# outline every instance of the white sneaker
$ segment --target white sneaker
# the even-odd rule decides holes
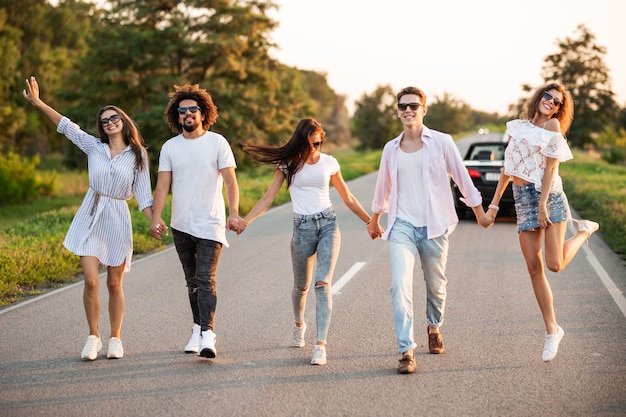
[[[97,359],[98,352],[100,352],[102,348],[102,343],[99,337],[93,335],[89,335],[83,349],[81,354],[81,358],[85,360],[89,360],[93,361],[93,360]]]
[[[326,353],[325,346],[319,345],[315,345],[311,362],[312,365],[322,365],[326,364]]]
[[[564,335],[564,330],[559,326],[556,334],[546,334],[544,349],[542,355],[543,361],[547,362],[553,360],[556,355],[558,351],[559,344],[562,339]]]
[[[216,338],[216,334],[211,330],[209,330],[200,332],[200,343],[199,347],[198,356],[209,358],[216,358],[216,350],[215,346]]]
[[[107,356],[107,358],[112,359],[119,359],[123,357],[124,351],[122,343],[120,339],[116,337],[111,337],[109,341]]]
[[[304,334],[305,334],[307,328],[306,323],[303,322],[301,327],[299,327],[294,324],[293,328],[293,332],[292,347],[295,347],[300,348],[305,346]]]
[[[596,222],[589,220],[579,220],[578,223],[578,229],[579,233],[580,231],[588,233],[589,237],[595,232],[598,230],[600,225]]]
[[[201,328],[199,324],[194,324],[192,328],[192,334],[187,344],[184,349],[185,353],[197,353],[199,349],[200,343],[200,336]]]

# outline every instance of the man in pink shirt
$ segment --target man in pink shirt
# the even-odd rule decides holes
[[[457,184],[463,196],[462,201],[473,210],[479,224],[488,227],[493,223],[486,215],[482,205],[482,196],[473,183],[464,165],[458,149],[451,136],[428,128],[422,122],[427,112],[426,97],[423,91],[415,87],[406,87],[397,94],[398,116],[404,128],[400,135],[386,144],[382,154],[372,206],[373,216],[368,228],[369,235],[374,238],[379,236],[388,241],[391,271],[391,294],[393,315],[398,347],[401,357],[398,368],[399,373],[413,373],[416,368],[413,351],[417,345],[414,341],[413,330],[413,307],[412,300],[415,257],[419,253],[427,289],[427,301],[426,316],[430,352],[434,354],[444,353],[445,347],[439,328],[443,322],[447,280],[445,273],[448,248],[448,237],[458,222],[449,177]],[[385,232],[380,226],[380,218],[383,212],[388,212],[388,224]]]

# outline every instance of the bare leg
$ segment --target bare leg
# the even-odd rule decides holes
[[[99,262],[97,258],[89,256],[80,257],[80,261],[84,275],[84,286],[83,299],[84,307],[89,328],[89,334],[100,337],[99,330],[100,307],[99,290]]]
[[[544,270],[542,255],[542,241],[543,231],[527,231],[519,233],[519,240],[523,255],[525,259],[536,299],[543,317],[545,327],[548,334],[552,334],[556,333],[558,329],[553,306],[553,297],[551,289]]]
[[[579,250],[589,237],[589,233],[582,231],[577,232],[573,237],[565,241],[565,237],[567,222],[562,222],[550,225],[545,231],[546,236],[545,241],[545,245],[546,265],[549,270],[555,272],[560,272],[571,262]]]
[[[124,315],[125,305],[125,299],[123,289],[123,282],[125,262],[122,265],[114,267],[108,267],[107,284],[109,295],[109,313],[111,325],[111,337],[120,338],[121,332],[121,328]]]

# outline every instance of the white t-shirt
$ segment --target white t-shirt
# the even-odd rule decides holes
[[[225,206],[223,195],[223,179],[219,170],[230,167],[236,167],[235,159],[230,145],[223,136],[213,132],[208,131],[202,136],[195,139],[186,139],[181,134],[166,141],[161,150],[159,162],[159,171],[172,171],[172,206],[171,227],[199,238],[217,241],[228,247],[225,230],[226,221]]]
[[[305,163],[300,171],[295,174],[289,189],[291,197],[293,212],[297,214],[309,215],[318,213],[332,206],[330,199],[329,188],[330,177],[339,171],[340,167],[338,161],[333,157],[326,154],[320,153],[320,158],[317,163],[311,165]]]
[[[425,198],[425,192],[423,187],[422,174],[422,163],[423,153],[421,149],[417,152],[409,153],[399,149],[398,156],[398,206],[397,217],[409,222],[415,227],[425,227],[427,224],[427,220]]]

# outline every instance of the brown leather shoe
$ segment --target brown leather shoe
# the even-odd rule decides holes
[[[404,353],[402,357],[399,361],[398,372],[401,374],[409,374],[415,372],[416,368],[416,364],[413,355],[405,354]]]
[[[441,333],[430,333],[427,326],[427,330],[429,341],[429,349],[430,353],[435,354],[443,354],[445,351],[445,345]]]

